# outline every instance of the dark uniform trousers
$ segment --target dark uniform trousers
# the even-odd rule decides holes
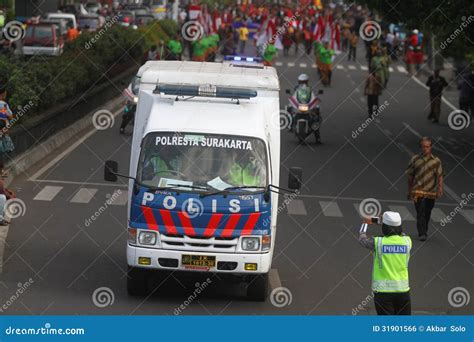
[[[376,310],[378,315],[411,315],[411,306],[410,291],[406,292],[390,293],[378,292],[374,293],[374,302]]]

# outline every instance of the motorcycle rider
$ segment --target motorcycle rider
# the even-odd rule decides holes
[[[294,89],[294,98],[300,103],[308,103],[314,98],[314,94],[312,88],[309,84],[309,76],[304,73],[298,76],[298,83]],[[292,118],[291,122],[290,131],[294,131],[296,124],[296,114],[294,107],[289,107]],[[321,142],[319,129],[315,131],[316,144],[320,144]]]

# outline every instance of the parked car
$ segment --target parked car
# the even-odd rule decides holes
[[[94,15],[90,14],[92,15],[82,15],[77,18],[78,23],[78,27],[80,31],[84,31],[93,32],[101,28],[105,23],[105,21],[104,17],[98,15]]]
[[[42,19],[41,18],[40,23],[49,24],[53,24],[57,26],[58,30],[60,35],[65,39],[67,38],[67,32],[68,28],[67,25],[67,21],[63,19]]]
[[[25,37],[22,42],[22,51],[23,55],[39,55],[58,56],[62,54],[64,46],[64,39],[57,24],[45,22],[41,22],[28,25],[26,30]]]
[[[133,11],[123,10],[118,13],[119,21],[120,25],[127,27],[134,24],[135,22],[135,14]]]
[[[157,20],[165,19],[166,17],[167,0],[153,0],[151,6],[151,12]]]
[[[46,13],[45,18],[46,19],[64,19],[66,22],[68,28],[72,27],[77,29],[77,22],[76,17],[74,14],[68,13],[63,13],[57,12],[59,13]]]
[[[59,7],[59,10],[63,13],[67,13],[76,15],[85,15],[88,13],[83,4],[79,3],[73,3],[75,4],[70,4],[64,5]]]
[[[85,6],[86,10],[91,14],[97,14],[102,7],[100,3],[98,2],[89,2],[85,4]]]
[[[155,20],[155,18],[154,16],[150,14],[145,14],[147,15],[137,15],[135,18],[135,24],[139,26],[144,25],[146,25]]]

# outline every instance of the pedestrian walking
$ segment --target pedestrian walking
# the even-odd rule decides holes
[[[440,198],[443,194],[443,168],[440,159],[432,154],[432,140],[427,137],[423,137],[420,142],[421,153],[413,156],[410,161],[407,168],[406,173],[408,177],[408,198],[414,201],[417,214],[417,228],[420,241],[426,241],[428,234],[428,230],[431,213],[435,203],[435,199]]]
[[[356,53],[358,41],[358,34],[354,31],[352,31],[352,32],[349,39],[349,48],[348,61],[351,61],[351,57],[353,62],[356,61]]]
[[[5,160],[8,153],[14,151],[14,146],[12,141],[9,135],[7,134],[8,130],[9,121],[13,118],[13,114],[7,102],[6,103],[7,92],[5,87],[0,87],[0,177],[4,178],[8,176],[8,172],[5,170]]]
[[[383,236],[367,236],[367,230],[368,226],[374,223],[371,218],[365,218],[359,233],[359,244],[373,252],[372,290],[374,295],[374,304],[378,315],[411,315],[411,303],[409,281],[409,270],[408,268],[412,243],[411,239],[403,233],[401,217],[398,212],[386,211],[382,217],[382,232]]]
[[[7,201],[11,199],[16,197],[15,193],[4,186],[4,184],[3,180],[0,180],[0,226],[6,226],[10,224],[10,220],[9,222],[5,217],[5,209]]]
[[[368,110],[368,114],[369,118],[374,117],[372,116],[378,112],[379,102],[379,97],[382,93],[382,85],[379,79],[371,69],[367,77],[365,86],[364,93],[367,97]]]
[[[242,27],[239,28],[239,48],[240,54],[244,54],[246,44],[248,39],[249,33],[249,31],[245,24],[243,24]]]
[[[469,114],[473,117],[474,115],[474,74],[468,68],[460,75],[460,79],[458,83],[459,95],[459,106],[461,110]]]
[[[428,79],[425,86],[429,87],[430,101],[431,106],[430,113],[428,119],[433,121],[435,123],[439,123],[439,119],[441,110],[441,101],[443,88],[445,88],[448,84],[444,78],[439,75],[440,69],[435,69],[433,74]]]

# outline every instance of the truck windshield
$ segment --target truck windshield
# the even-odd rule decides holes
[[[216,190],[224,190],[228,188],[238,191],[238,187],[245,187],[245,191],[261,191],[267,184],[267,159],[265,145],[261,139],[239,136],[184,133],[150,133],[144,139],[137,172],[137,179],[139,183],[145,186],[163,188],[170,187],[196,192],[212,192]]]

